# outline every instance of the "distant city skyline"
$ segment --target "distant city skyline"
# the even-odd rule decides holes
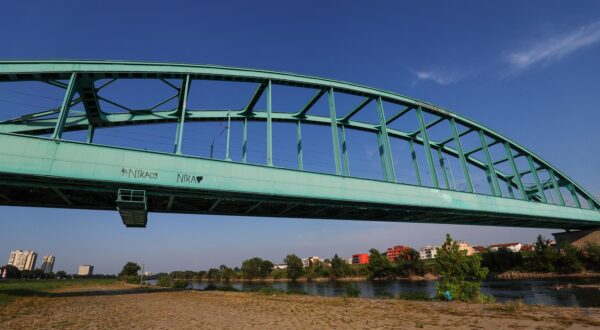
[[[31,3],[26,1],[6,3],[0,36],[3,41],[0,59],[113,59],[211,64],[291,72],[347,81],[402,94],[442,106],[510,137],[552,164],[596,196],[600,196],[600,155],[596,150],[600,135],[600,101],[598,97],[600,53],[600,2],[580,0],[575,6],[565,1],[446,2],[431,4],[395,2],[346,2],[327,1],[294,3],[229,1],[214,3],[187,2],[184,7],[151,3],[140,4],[108,0],[101,3],[78,2],[62,7],[50,2]],[[198,270],[225,265],[238,267],[244,259],[257,256],[278,263],[287,255],[332,257],[335,253],[344,257],[397,245],[421,246],[442,244],[446,233],[475,245],[534,241],[539,233],[549,238],[555,230],[449,225],[260,218],[170,214],[150,214],[147,229],[125,229],[117,212],[13,207],[0,207],[0,255],[6,256],[18,247],[57,255],[54,271],[78,272],[79,265],[95,265],[94,274],[116,274],[127,261],[144,262],[146,271]],[[0,109],[14,110],[18,105],[10,103],[15,91],[0,88]],[[172,149],[172,137],[123,135],[124,139],[154,139]],[[217,151],[222,153],[225,142],[219,127],[205,134],[214,139]],[[31,110],[48,98],[18,94],[26,98],[22,107]],[[361,165],[379,167],[379,160],[369,165],[369,149],[353,155],[364,160]],[[149,18],[132,24],[131,16]],[[207,150],[212,145],[203,139],[201,147]]]

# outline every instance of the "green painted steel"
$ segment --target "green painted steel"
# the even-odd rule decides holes
[[[337,218],[368,220],[456,223],[563,228],[598,226],[600,202],[562,172],[514,141],[470,120],[435,105],[385,91],[343,82],[288,73],[211,66],[153,63],[85,61],[54,61],[38,62],[14,61],[0,63],[0,82],[39,81],[63,89],[65,93],[61,107],[0,122],[0,190],[3,204],[61,207],[114,208],[115,199],[105,205],[100,201],[126,185],[140,186],[148,192],[148,207],[150,211]],[[156,123],[177,123],[173,154],[165,154],[102,146],[93,143],[94,129]],[[194,80],[223,80],[257,84],[257,89],[243,109],[189,109],[186,104],[188,91]],[[185,122],[214,121],[227,122],[226,162],[189,157],[181,152]],[[97,93],[118,79],[158,79],[175,90],[176,94],[146,109],[133,109]],[[377,135],[384,182],[350,177],[346,130],[359,130]],[[335,175],[305,173],[303,163],[301,125],[331,126]],[[297,127],[298,170],[283,170],[273,163],[272,121],[294,123]],[[313,89],[316,93],[295,113],[280,112],[273,108],[273,84]],[[408,141],[418,186],[399,183],[391,152],[390,138]],[[247,133],[249,121],[266,121],[267,155],[264,166],[247,164]],[[243,121],[242,162],[237,164],[230,159],[231,121]],[[22,192],[16,186],[31,186],[40,194],[49,187],[59,198],[35,202],[7,196],[4,190],[16,195]],[[487,172],[493,197],[474,192],[469,165]],[[346,115],[337,117],[334,93],[358,95],[363,99]],[[419,129],[413,133],[391,128],[390,124],[411,111],[416,111]],[[414,143],[423,146],[431,177],[432,187],[422,185]],[[448,157],[458,157],[467,192],[457,192],[452,169],[446,169]],[[351,119],[373,101],[377,101],[378,125]],[[450,124],[449,137],[442,141],[431,141],[428,130],[445,120]],[[464,153],[460,137],[476,131],[482,146]],[[324,93],[328,93],[329,117],[308,114]],[[86,144],[62,141],[63,132],[87,130]],[[401,105],[405,108],[390,117],[384,116],[383,101]],[[502,159],[494,160],[489,148],[500,142],[507,153]],[[86,191],[92,195],[98,190],[95,204],[86,204],[75,191]],[[514,157],[526,157],[530,170],[519,174]],[[432,149],[437,152],[445,189],[440,189]],[[101,110],[99,100],[117,107],[124,112],[110,113]],[[83,164],[80,157],[85,153],[104,157],[94,162]],[[560,191],[561,186],[570,191],[574,206],[567,204]],[[173,99],[178,99],[178,106],[171,110],[156,110]],[[531,172],[535,186],[524,186],[521,176]],[[69,109],[81,102],[86,114],[70,113]],[[266,110],[256,109],[256,104],[266,91]],[[504,173],[496,165],[508,161],[512,173]],[[439,117],[430,123],[425,123],[423,112]],[[510,196],[502,196],[500,181],[506,184]],[[537,171],[547,171],[549,179],[542,181]],[[155,179],[133,181],[123,175]],[[183,82],[179,88],[167,79],[178,79]],[[190,198],[195,206],[186,207],[183,203]],[[520,200],[515,199],[513,188],[520,192]],[[105,84],[94,86],[101,79],[109,79]],[[475,156],[478,151],[483,151],[483,160]],[[546,193],[558,197],[547,201]],[[581,206],[580,197],[590,205]],[[467,130],[458,132],[459,125]],[[489,145],[486,136],[494,141]]]
[[[385,171],[387,180],[391,182],[396,182],[396,176],[391,150],[387,128],[386,120],[384,111],[383,104],[381,97],[377,97],[377,105],[379,120],[379,124],[381,144],[383,158],[384,170]]]

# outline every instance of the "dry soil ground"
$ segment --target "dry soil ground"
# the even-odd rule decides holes
[[[186,329],[400,329],[404,328],[511,329],[598,329],[600,325],[600,308],[568,308],[529,306],[518,304],[473,304],[406,301],[390,299],[333,298],[310,296],[280,295],[264,295],[255,293],[142,290],[133,286],[117,283],[91,286],[63,288],[46,297],[21,297],[0,309],[0,329]]]

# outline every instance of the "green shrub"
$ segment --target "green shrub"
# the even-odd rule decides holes
[[[217,291],[223,291],[236,292],[241,291],[230,285],[224,285],[217,288]]]
[[[170,287],[172,286],[172,282],[170,278],[166,276],[162,276],[158,278],[157,283],[156,285],[160,287]]]
[[[215,284],[211,283],[209,283],[204,289],[204,291],[216,291],[218,288]]]
[[[357,285],[353,284],[349,284],[346,288],[346,297],[359,297],[361,293],[361,291],[359,287]]]
[[[186,280],[176,280],[172,283],[172,287],[174,288],[183,289],[187,288],[190,283]]]

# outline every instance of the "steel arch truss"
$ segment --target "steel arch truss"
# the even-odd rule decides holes
[[[390,139],[400,139],[408,142],[414,152],[414,144],[423,147],[432,188],[458,191],[449,178],[445,161],[449,155],[459,161],[464,180],[463,192],[476,194],[472,180],[472,167],[485,172],[491,195],[497,198],[519,199],[528,202],[596,211],[600,209],[599,201],[565,174],[524,147],[486,127],[435,105],[381,90],[333,80],[283,73],[222,67],[151,63],[102,62],[0,62],[0,82],[38,81],[65,89],[64,98],[60,107],[0,122],[0,135],[50,135],[46,138],[59,141],[65,131],[88,130],[88,143],[92,143],[95,128],[158,123],[177,123],[177,128],[173,148],[174,155],[182,155],[182,138],[185,133],[184,123],[196,121],[239,121],[243,123],[244,145],[242,163],[246,162],[246,130],[249,121],[266,121],[267,138],[265,166],[278,167],[273,161],[272,121],[293,123],[297,126],[298,170],[303,171],[302,130],[303,125],[323,125],[331,127],[336,176],[351,177],[347,154],[346,130],[358,130],[377,134],[383,176],[385,181],[398,183]],[[205,110],[187,108],[189,87],[197,80],[217,80],[256,83],[256,89],[245,107],[237,109]],[[101,90],[119,79],[157,79],[174,90],[172,95],[153,106],[142,109],[132,109],[102,95]],[[281,85],[314,89],[316,94],[306,100],[306,104],[293,113],[281,112],[272,106],[272,98],[278,98],[272,91],[274,85]],[[362,98],[350,112],[342,116],[337,115],[335,98],[336,94],[350,94]],[[417,118],[418,130],[404,131],[390,126],[397,120],[410,114]],[[353,119],[370,104],[377,106],[378,124]],[[445,122],[450,127],[451,133],[443,140],[432,140],[429,133],[435,126]],[[329,117],[311,114],[311,109],[321,98],[326,98],[329,108]],[[471,150],[464,150],[462,143],[463,137],[469,134],[476,136],[481,143]],[[403,110],[393,114],[386,113],[384,107],[385,102],[402,106]],[[80,102],[86,110],[84,114],[70,114],[69,109]],[[121,109],[121,113],[104,112],[100,103],[106,103]],[[490,150],[494,146],[503,148],[505,154],[502,158],[492,157]],[[156,110],[174,99],[177,106],[169,110]],[[266,97],[266,109],[255,109],[260,97]],[[520,157],[529,167],[524,171],[519,169],[515,163]],[[423,186],[419,166],[415,161],[414,166],[419,185]],[[524,176],[531,176],[533,184],[524,182]],[[290,211],[296,207],[292,203],[283,209]],[[432,115],[435,119],[428,122],[425,114]],[[501,171],[500,163],[511,170]],[[229,159],[229,134],[226,154]],[[180,80],[180,84],[172,84],[173,79]],[[100,80],[107,81],[98,86]],[[572,203],[566,203],[567,196]]]

